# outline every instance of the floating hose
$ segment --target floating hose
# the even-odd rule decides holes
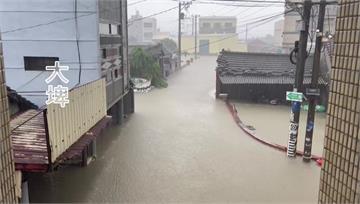
[[[260,138],[242,122],[238,115],[238,112],[235,106],[229,102],[230,101],[226,99],[225,101],[228,109],[237,125],[249,136],[255,140],[265,145],[275,149],[283,152],[287,152],[287,147],[285,146],[274,143],[269,142],[264,140]],[[319,166],[322,166],[323,160],[324,159],[320,156],[312,155],[311,160],[316,162]],[[298,156],[302,156],[305,154],[301,151],[297,151],[296,153]]]

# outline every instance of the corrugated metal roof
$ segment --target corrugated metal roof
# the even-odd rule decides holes
[[[296,66],[290,63],[289,55],[285,54],[261,53],[248,53],[236,52],[222,51],[217,60],[218,64],[217,69],[222,83],[231,84],[293,84],[295,75]],[[304,83],[309,84],[311,80],[313,57],[309,56],[307,60],[304,75]],[[318,83],[327,84],[321,76]]]
[[[47,147],[45,126],[44,117],[42,111],[32,110],[28,110],[10,121],[11,137],[14,153],[14,159],[16,166],[16,170],[24,170],[25,165],[35,165],[46,166],[48,163],[48,151]]]

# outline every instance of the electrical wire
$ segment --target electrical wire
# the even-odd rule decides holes
[[[156,13],[143,17],[137,19],[131,20],[133,21],[128,21],[128,26],[130,23],[130,25],[134,22],[144,20],[142,19],[150,18],[155,16],[160,15],[167,12],[174,10],[179,8],[179,6],[175,6],[175,7],[170,8]]]
[[[77,4],[78,0],[74,0],[74,8],[75,24],[75,30],[77,51],[78,57],[79,68],[78,79],[78,83],[73,87],[77,87],[80,83],[81,84],[82,67],[81,58],[81,54],[79,42],[80,35],[79,32],[78,19]]]
[[[293,11],[294,10],[289,10],[285,12],[283,12],[280,14],[273,15],[273,16],[261,19],[249,23],[245,23],[249,25],[253,24],[257,24],[257,25],[253,26],[255,27],[250,27],[249,26],[248,31],[264,24],[273,20],[278,17],[286,14]],[[181,52],[196,49],[194,48],[199,48],[204,46],[208,46],[208,45],[217,43],[228,39],[236,37],[240,34],[245,32],[247,31],[243,31],[238,33],[237,33],[227,37],[214,41],[210,43],[205,44],[197,46],[198,47],[192,47],[181,51]],[[176,52],[172,53],[175,54],[175,53]],[[259,23],[258,25],[257,23]]]

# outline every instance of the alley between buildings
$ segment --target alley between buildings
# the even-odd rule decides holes
[[[149,93],[136,95],[135,114],[129,117],[126,123],[122,127],[110,128],[98,139],[98,151],[97,160],[90,164],[87,168],[67,167],[59,171],[42,175],[32,175],[30,182],[30,198],[32,202],[171,202],[267,202],[271,201],[282,202],[311,202],[316,203],[319,185],[320,169],[315,163],[303,163],[301,159],[288,159],[285,154],[261,145],[245,135],[233,121],[223,101],[214,99],[216,57],[203,57],[169,78],[169,87],[165,89],[155,89]],[[260,117],[270,113],[253,110]],[[284,134],[282,140],[287,140],[288,135]],[[276,119],[268,123],[277,123]]]

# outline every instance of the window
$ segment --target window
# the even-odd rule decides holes
[[[203,27],[206,28],[210,28],[210,23],[203,23]]]
[[[231,28],[233,24],[231,23],[225,23],[225,27],[227,28]]]
[[[59,61],[59,58],[57,57],[36,57],[24,56],[24,67],[26,71],[44,71],[46,70],[46,66],[54,66],[55,62],[55,61]]]
[[[222,29],[221,23],[215,23],[214,26],[214,31],[217,33],[221,33],[221,29]]]
[[[110,34],[110,29],[109,31],[110,28],[108,24],[106,24],[100,23],[99,26],[99,30],[100,34]]]
[[[105,59],[107,58],[107,54],[106,49],[102,49],[102,58]]]
[[[110,24],[111,29],[111,33],[109,34],[119,34],[118,30],[118,26],[116,25]]]
[[[119,55],[121,58],[122,60],[123,56],[123,47],[121,45],[119,48]]]
[[[151,23],[144,23],[144,27],[147,28],[152,28],[153,26],[153,24]]]
[[[118,72],[120,71],[117,69],[115,69],[114,72],[114,77],[116,80],[119,76]]]

